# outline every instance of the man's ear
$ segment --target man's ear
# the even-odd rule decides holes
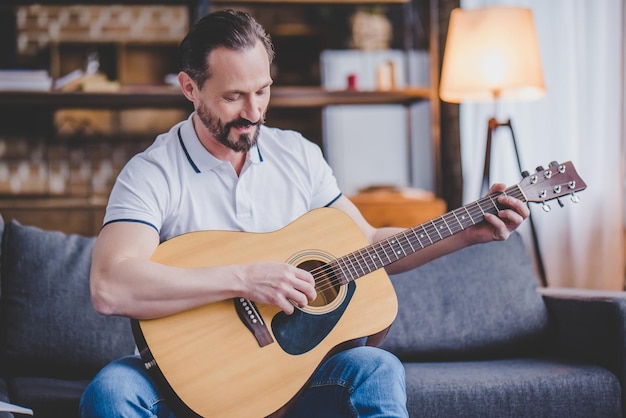
[[[195,94],[198,89],[197,85],[193,79],[185,72],[181,71],[178,75],[178,80],[182,91],[186,98],[193,103],[195,103]]]

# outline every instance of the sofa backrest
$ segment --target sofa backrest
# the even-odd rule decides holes
[[[22,225],[13,220],[5,224],[1,252],[0,334],[1,340],[0,355],[9,374],[25,376],[31,375],[70,378],[89,378],[109,361],[134,352],[134,342],[128,319],[119,317],[106,317],[97,313],[91,304],[89,286],[89,274],[92,247],[95,239]]]
[[[526,251],[520,235],[516,232],[507,241],[476,245],[443,257],[414,270],[390,277],[398,295],[399,313],[382,346],[398,355],[402,360],[437,361],[469,359],[487,357],[507,357],[539,350],[548,325],[548,314],[542,298],[537,291],[538,281],[533,265]]]

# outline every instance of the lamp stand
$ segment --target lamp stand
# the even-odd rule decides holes
[[[481,196],[485,195],[488,190],[490,182],[491,150],[493,133],[500,127],[507,127],[510,131],[519,170],[521,174],[523,171],[514,132],[510,119],[505,122],[498,122],[496,118],[492,117],[488,122],[487,138],[484,165],[483,176],[481,188]],[[547,288],[547,281],[537,235],[532,217],[532,213],[530,213],[528,218],[530,225],[534,249],[535,258],[537,263],[537,267],[542,285]]]

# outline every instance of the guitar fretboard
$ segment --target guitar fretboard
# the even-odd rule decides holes
[[[490,195],[482,198],[415,227],[406,230],[332,261],[329,265],[343,285],[347,283],[404,258],[483,221],[486,213],[495,214],[504,208],[497,201],[498,196],[503,195],[511,196],[526,203],[527,200],[519,185],[508,187],[504,192]]]

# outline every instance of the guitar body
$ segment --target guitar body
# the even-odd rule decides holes
[[[156,372],[192,414],[208,417],[262,417],[274,414],[295,398],[325,358],[345,343],[382,332],[390,326],[397,314],[397,300],[391,282],[382,268],[353,281],[322,287],[315,302],[289,316],[273,306],[261,305],[251,306],[259,317],[266,334],[263,338],[256,336],[245,324],[235,307],[238,302],[229,300],[211,304],[158,319],[133,321],[134,335],[145,362],[154,360]],[[160,245],[153,256],[154,261],[171,266],[196,267],[273,261],[290,263],[309,270],[324,271],[322,267],[332,260],[364,247],[369,244],[355,223],[341,211],[325,208],[312,211],[280,230],[269,233],[249,233],[222,231],[207,231],[195,232],[176,237]],[[319,280],[337,281],[324,275]]]

